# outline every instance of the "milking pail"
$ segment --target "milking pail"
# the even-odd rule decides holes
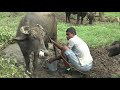
[[[55,61],[51,63],[47,63],[47,66],[50,71],[56,71],[57,69],[57,65],[58,61]]]

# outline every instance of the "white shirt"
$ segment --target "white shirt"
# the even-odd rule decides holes
[[[78,57],[80,62],[82,66],[90,64],[93,60],[92,55],[91,57],[90,51],[86,43],[76,35],[74,37],[68,40],[68,46],[76,55]]]

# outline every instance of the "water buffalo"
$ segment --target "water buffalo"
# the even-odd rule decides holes
[[[110,57],[115,56],[119,54],[120,54],[120,41],[116,41],[114,42],[110,45],[111,46],[107,48],[109,58]]]
[[[26,70],[30,71],[30,67],[29,66],[30,62],[30,58],[29,56],[32,52],[34,53],[34,57],[33,64],[34,70],[36,69],[37,65],[38,58],[43,58],[44,55],[48,56],[48,46],[49,38],[51,38],[56,41],[57,39],[57,24],[56,19],[54,13],[50,12],[30,12],[25,15],[20,22],[19,26],[17,30],[16,37],[15,39],[20,47],[21,50],[25,59],[26,66]],[[56,50],[54,46],[55,55],[56,54]]]
[[[84,18],[87,14],[87,12],[65,12],[66,14],[66,23],[69,22],[70,24],[70,15],[72,14],[74,14],[72,15],[77,14],[77,20],[76,24],[79,24],[79,20],[81,16],[81,24],[83,24],[83,20]]]
[[[88,12],[87,15],[88,21],[89,19],[89,24],[93,24],[93,21],[95,21],[95,14],[97,13],[93,12]]]

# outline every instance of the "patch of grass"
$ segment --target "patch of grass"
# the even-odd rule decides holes
[[[112,78],[120,78],[120,74],[112,74]]]
[[[72,26],[73,27],[76,29],[77,33],[77,35],[85,41],[89,46],[94,48],[102,46],[109,45],[114,41],[116,40],[120,40],[120,25],[119,25],[116,23],[111,23],[107,22],[101,23],[97,22],[96,25],[78,25],[76,26],[71,24],[67,24],[62,22],[58,22],[58,37],[59,41],[63,42],[64,44],[66,41],[66,29]],[[117,14],[113,15],[113,16],[117,15],[116,16],[119,14],[115,15]]]
[[[0,12],[0,26],[1,24],[0,29],[0,45],[2,45],[10,40],[12,40],[13,37],[15,37],[16,31],[17,28],[20,20],[23,16],[24,15],[23,11],[20,15],[19,13],[18,16],[14,17],[10,17],[10,14],[12,13],[8,12]]]
[[[16,60],[12,60],[7,58],[4,58],[0,57],[0,78],[29,78],[29,77],[24,71],[24,69],[22,65],[21,65],[17,67],[16,65],[17,61]]]
[[[105,12],[105,16],[112,17],[120,17],[120,12]]]

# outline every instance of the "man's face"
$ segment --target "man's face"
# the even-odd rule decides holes
[[[74,37],[74,34],[70,32],[66,32],[66,37],[68,41],[69,39]]]

